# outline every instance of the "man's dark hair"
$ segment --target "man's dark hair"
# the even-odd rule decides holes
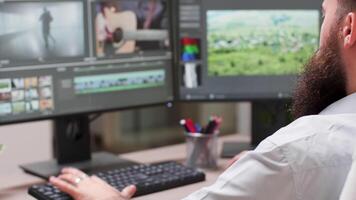
[[[338,21],[339,19],[339,21],[343,19],[346,14],[352,11],[355,11],[356,9],[356,0],[338,0],[338,6],[337,11],[336,13],[339,18]]]

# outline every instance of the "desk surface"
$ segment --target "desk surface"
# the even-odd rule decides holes
[[[27,188],[31,185],[41,183],[44,181],[26,174],[17,168],[6,176],[0,178],[0,199],[13,200],[33,199],[27,193]],[[205,170],[206,175],[206,181],[194,184],[176,188],[136,198],[136,200],[147,200],[168,199],[166,200],[175,199],[180,199],[197,190],[205,186],[211,185],[215,181],[218,176],[224,169],[228,162],[228,159],[219,159],[219,169],[215,171]],[[121,157],[143,163],[148,163],[172,160],[183,162],[185,157],[185,145],[183,144],[170,146],[125,154],[122,154]],[[219,144],[220,149],[223,141],[248,141],[248,138],[235,135],[229,136],[221,137],[219,141],[220,145]]]

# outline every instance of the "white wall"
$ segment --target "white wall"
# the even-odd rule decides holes
[[[237,128],[236,129],[239,134],[242,134],[251,137],[252,129],[252,103],[248,102],[244,102],[240,103],[237,103],[236,106],[236,113],[237,119],[236,124]]]
[[[15,174],[22,173],[18,166],[21,164],[28,163],[50,159],[52,156],[52,123],[49,121],[44,121],[40,122],[28,123],[4,126],[0,126],[0,144],[5,145],[5,149],[0,153],[0,179],[7,180],[11,180],[11,178],[2,179],[6,177],[10,177]],[[0,183],[0,188],[3,187],[9,186],[16,183]]]

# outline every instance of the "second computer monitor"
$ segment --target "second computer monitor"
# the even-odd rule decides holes
[[[256,1],[257,0],[247,1],[239,0],[233,1],[225,0],[219,1],[205,0],[186,1],[182,0],[179,9],[180,64],[179,68],[180,80],[180,98],[184,100],[245,100],[271,98],[286,98],[290,97],[295,85],[297,76],[302,72],[304,65],[317,49],[319,44],[320,12],[321,0],[309,1],[305,0],[293,2],[286,2],[282,0]]]

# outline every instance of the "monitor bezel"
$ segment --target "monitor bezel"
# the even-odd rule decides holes
[[[156,107],[161,106],[168,105],[173,103],[173,101],[163,101],[155,103],[142,105],[126,107],[125,108],[109,109],[104,109],[95,111],[81,112],[74,113],[70,114],[60,114],[48,116],[44,116],[34,117],[30,119],[24,119],[8,121],[0,122],[0,126],[16,124],[42,121],[51,120],[55,120],[59,118],[69,116],[67,117],[78,116],[87,116],[95,114],[99,114],[99,115],[110,112],[114,112],[127,110],[132,109],[137,109],[151,107]]]

